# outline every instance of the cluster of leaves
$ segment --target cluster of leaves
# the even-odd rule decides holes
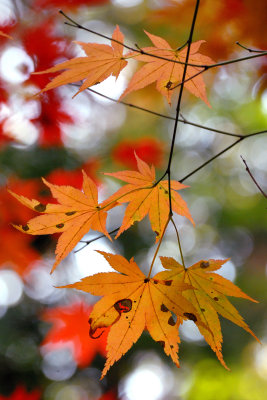
[[[107,211],[121,204],[128,203],[121,226],[117,230],[116,238],[148,214],[152,230],[156,233],[157,249],[147,275],[143,274],[133,259],[127,261],[123,256],[100,252],[116,272],[102,273],[87,277],[76,283],[64,286],[81,290],[103,298],[95,304],[89,319],[91,338],[99,338],[106,329],[110,328],[107,340],[107,360],[102,374],[102,378],[111,366],[137,341],[144,329],[148,330],[154,340],[162,346],[166,354],[179,366],[178,355],[179,333],[178,329],[185,319],[194,322],[224,367],[227,367],[222,356],[222,336],[218,313],[232,321],[257,338],[231,303],[226,296],[241,297],[256,302],[232,283],[215,273],[228,260],[201,260],[189,268],[185,267],[181,251],[182,265],[172,258],[160,257],[164,271],[151,277],[153,265],[169,222],[173,223],[177,233],[179,247],[181,252],[178,231],[172,217],[173,212],[186,217],[193,223],[188,207],[177,191],[187,186],[170,179],[170,165],[163,177],[156,180],[155,169],[136,156],[138,171],[123,171],[105,174],[126,182],[126,184],[102,203],[98,202],[97,185],[83,172],[83,192],[71,186],[60,186],[44,181],[57,203],[45,203],[10,192],[14,197],[28,208],[43,214],[29,220],[26,224],[14,226],[20,231],[32,235],[61,233],[56,248],[56,258],[51,273],[90,229],[96,230],[112,240],[106,227]],[[181,48],[172,49],[166,41],[160,37],[147,33],[155,47],[146,47],[123,55],[123,36],[117,25],[112,37],[111,46],[102,44],[78,42],[86,53],[86,57],[75,58],[34,74],[54,73],[64,70],[42,89],[41,94],[62,85],[84,80],[76,95],[86,89],[104,80],[112,74],[116,77],[127,64],[127,59],[133,58],[146,63],[134,75],[122,96],[156,82],[157,89],[167,100],[170,105],[174,89],[180,86],[187,88],[191,93],[209,105],[201,72],[213,63],[212,59],[197,52],[202,41],[187,44]],[[57,311],[53,310],[46,318],[57,319]],[[53,332],[49,342],[57,342],[57,333]],[[168,181],[163,179],[168,173]]]

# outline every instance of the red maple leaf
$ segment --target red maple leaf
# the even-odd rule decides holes
[[[84,170],[89,177],[97,184],[101,183],[100,182],[95,172],[99,169],[100,163],[97,158],[92,158],[80,167],[78,169],[72,170],[57,169],[51,172],[46,178],[50,183],[58,185],[67,185],[72,186],[78,189],[82,189],[83,179],[82,170]]]
[[[112,155],[113,160],[127,167],[135,169],[137,168],[137,163],[136,159],[135,154],[147,163],[155,165],[156,167],[160,167],[162,164],[164,152],[165,143],[156,139],[152,137],[143,137],[137,140],[130,140],[126,139],[121,141],[118,145],[113,148]]]
[[[12,227],[7,226],[5,227],[0,227],[0,268],[12,268],[23,278],[25,274],[34,264],[34,262],[40,258],[40,254],[32,247],[32,239],[25,235],[21,235],[20,232],[16,232]]]
[[[55,35],[56,25],[56,20],[48,19],[42,23],[24,30],[21,40],[27,53],[31,56],[35,64],[35,70],[46,69],[55,64],[56,60],[66,58],[70,55],[68,52],[68,43],[67,39],[60,36]],[[50,81],[50,77],[43,75],[33,75],[30,76],[29,81],[39,87],[42,87]],[[39,43],[41,38],[41,44]]]
[[[64,7],[64,9],[68,9],[72,10],[81,6],[98,6],[109,3],[109,0],[35,0],[35,2],[34,6],[39,8],[46,7],[53,7],[57,8],[60,7]]]
[[[38,118],[34,122],[38,127],[40,132],[39,135],[39,142],[41,146],[58,146],[63,144],[62,139],[62,130],[61,123],[69,124],[74,122],[72,117],[63,110],[62,105],[62,101],[57,92],[53,91],[55,92],[50,92],[41,98],[40,97],[41,112]]]
[[[18,385],[15,390],[11,395],[7,396],[0,395],[0,400],[39,400],[41,395],[41,393],[39,389],[36,389],[30,392],[27,392],[23,385]]]
[[[94,339],[89,336],[89,324],[88,322],[89,316],[93,307],[83,302],[79,302],[70,305],[57,307],[52,309],[48,309],[44,311],[41,317],[44,321],[52,323],[53,325],[42,343],[42,345],[45,351],[49,351],[62,348],[69,348],[72,353],[74,359],[79,367],[85,367],[89,365],[98,352],[104,356],[106,355],[106,343],[107,335],[105,332],[99,339]]]

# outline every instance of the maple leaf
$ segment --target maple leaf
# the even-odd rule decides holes
[[[190,267],[186,269],[174,259],[170,257],[160,257],[163,267],[170,271],[164,271],[159,273],[159,279],[166,280],[173,280],[173,282],[183,282],[192,285],[192,288],[186,291],[184,295],[195,307],[202,321],[210,330],[204,329],[202,326],[198,326],[200,331],[209,345],[216,354],[219,360],[224,367],[228,369],[225,363],[221,352],[223,339],[221,329],[218,313],[244,329],[252,335],[257,341],[258,339],[250,329],[236,309],[225,296],[241,297],[257,303],[257,301],[247,295],[240,289],[230,281],[215,273],[211,272],[220,269],[223,264],[229,260],[201,260]]]
[[[172,49],[166,40],[160,37],[151,34],[145,31],[147,35],[156,47],[147,47],[140,49],[144,52],[169,59],[170,61],[164,60],[134,52],[127,54],[127,56],[131,56],[140,61],[147,63],[137,71],[132,78],[127,88],[121,96],[120,99],[132,91],[140,89],[156,81],[156,88],[168,101],[171,105],[171,98],[174,92],[173,88],[181,83],[184,69],[184,65],[171,61],[180,61],[184,63],[186,59],[187,47],[181,50]],[[210,106],[207,99],[205,85],[202,76],[200,75],[184,83],[184,87],[197,97],[203,100],[206,104]],[[204,41],[200,40],[191,44],[189,59],[189,63],[203,65],[209,65],[214,62],[208,57],[198,53],[199,48]],[[185,81],[203,69],[202,68],[188,65],[185,79]]]
[[[117,234],[116,238],[124,231],[128,229],[136,221],[141,221],[148,213],[153,231],[155,231],[157,236],[157,241],[161,236],[169,217],[169,201],[168,180],[160,181],[156,186],[155,171],[154,165],[150,167],[136,155],[137,165],[139,171],[123,171],[112,173],[106,173],[106,175],[112,176],[129,183],[121,188],[103,203],[104,205],[114,202],[121,203],[130,202],[125,211],[122,224]],[[194,223],[185,201],[182,198],[176,191],[188,187],[174,180],[171,183],[171,189],[172,207],[173,211],[180,215],[187,217],[193,223]]]
[[[133,259],[127,261],[123,256],[98,251],[108,261],[112,268],[119,272],[100,273],[84,278],[79,282],[61,287],[66,288],[73,288],[87,292],[97,296],[105,296],[95,304],[89,320],[91,326],[90,333],[91,337],[99,337],[98,330],[111,326],[107,341],[107,360],[102,375],[102,379],[111,366],[125,354],[138,339],[146,327],[152,338],[162,346],[166,354],[171,357],[174,363],[179,367],[178,354],[177,356],[179,339],[178,326],[183,319],[193,319],[197,325],[205,328],[205,324],[201,321],[194,306],[182,296],[182,291],[190,289],[191,285],[177,281],[173,287],[173,280],[158,280],[159,273],[152,278],[145,276]],[[178,317],[175,323],[172,313]]]
[[[107,332],[103,335],[99,339],[95,340],[89,337],[89,332],[88,319],[93,307],[81,302],[65,306],[61,306],[54,308],[45,310],[41,316],[42,320],[52,323],[53,325],[42,343],[45,351],[49,351],[61,348],[69,348],[71,351],[78,366],[85,367],[89,365],[99,351],[104,357],[106,354],[106,344]]]
[[[40,235],[58,233],[62,233],[58,240],[56,251],[56,259],[51,271],[51,274],[58,265],[69,253],[89,230],[93,229],[103,233],[111,240],[105,226],[107,214],[106,210],[101,210],[98,203],[98,194],[96,184],[83,172],[83,193],[79,190],[70,186],[58,186],[50,183],[43,179],[43,181],[50,189],[52,194],[60,204],[43,204],[36,200],[30,200],[11,191],[10,192],[16,199],[29,208],[44,214],[31,219],[26,225],[14,225],[19,231],[33,235]]]
[[[39,389],[36,389],[30,392],[27,392],[23,385],[18,385],[14,391],[11,395],[7,396],[0,395],[0,400],[39,400],[41,396],[41,393]]]
[[[120,72],[127,64],[123,56],[123,46],[115,41],[111,41],[111,46],[103,44],[91,43],[75,42],[81,46],[88,57],[79,57],[66,61],[44,71],[36,72],[34,74],[53,73],[62,70],[66,70],[57,76],[41,90],[38,94],[65,84],[76,82],[85,79],[78,92],[74,96],[91,86],[101,82],[111,75],[112,75],[118,78]],[[123,35],[120,31],[117,25],[111,38],[122,43],[124,39]]]
[[[142,137],[142,138],[135,140],[124,139],[115,146],[112,151],[112,156],[113,160],[127,167],[132,168],[136,168],[137,164],[135,153],[144,161],[152,164],[159,167],[162,165],[165,143],[152,137]]]
[[[35,266],[35,262],[40,259],[40,254],[36,251],[32,245],[32,241],[30,237],[24,236],[10,227],[11,226],[0,226],[0,235],[1,239],[0,244],[0,268],[11,268],[17,272],[22,278],[29,272],[29,270]],[[14,252],[14,243],[17,249]]]

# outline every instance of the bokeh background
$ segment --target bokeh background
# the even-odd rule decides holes
[[[98,381],[104,364],[106,335],[95,341],[88,337],[88,316],[96,299],[92,296],[55,288],[96,272],[111,270],[95,249],[118,252],[128,258],[133,257],[146,272],[155,251],[154,237],[147,220],[137,224],[112,243],[105,239],[95,241],[82,250],[69,255],[51,276],[49,272],[53,263],[56,237],[35,237],[24,235],[13,228],[10,223],[23,224],[34,215],[8,194],[7,187],[19,194],[45,202],[50,201],[50,193],[41,181],[41,176],[55,184],[67,184],[82,188],[81,168],[98,184],[102,200],[120,187],[115,180],[106,178],[102,173],[135,168],[134,151],[147,162],[155,164],[159,177],[166,165],[174,122],[113,102],[87,90],[72,99],[77,88],[69,86],[50,91],[37,98],[31,96],[50,82],[51,76],[30,74],[48,68],[71,57],[83,55],[80,49],[73,41],[108,43],[95,35],[67,26],[58,10],[62,10],[89,29],[111,36],[116,24],[120,26],[128,45],[148,46],[149,42],[143,30],[162,36],[176,49],[187,39],[195,2],[186,0],[0,0],[0,30],[14,39],[0,37],[0,348],[0,399],[25,400],[143,400],[214,400],[264,400],[267,392],[267,349],[266,292],[267,255],[266,248],[267,202],[249,177],[239,155],[244,157],[262,189],[267,192],[267,133],[245,140],[185,181],[191,187],[182,192],[196,223],[194,227],[182,217],[176,217],[187,266],[202,258],[230,258],[220,272],[260,303],[232,299],[234,304],[261,341],[261,346],[242,329],[225,320],[221,320],[224,338],[223,355],[232,372],[224,370],[195,327],[188,321],[180,329],[182,342],[180,348],[181,366],[178,370],[146,332],[126,355],[114,365],[103,381]],[[235,133],[247,134],[267,129],[267,65],[266,56],[206,72],[204,77],[212,109],[185,91],[182,106],[183,116],[189,121]],[[197,21],[194,39],[206,39],[201,51],[217,61],[248,55],[235,42],[258,49],[267,49],[267,3],[260,0],[202,0]],[[172,172],[174,179],[181,179],[208,159],[232,143],[236,139],[181,123],[175,147]],[[125,101],[171,116],[175,115],[175,103],[171,108],[152,85],[128,96]],[[103,94],[118,99],[136,68],[136,63],[128,64],[116,82],[113,77],[92,88]],[[159,253],[179,258],[174,231],[169,227]],[[122,207],[116,207],[108,219],[108,230],[114,229],[123,216]],[[95,238],[98,232],[92,232],[85,239]],[[157,262],[155,272],[161,267]]]

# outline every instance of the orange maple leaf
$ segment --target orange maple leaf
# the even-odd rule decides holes
[[[102,374],[102,378],[113,364],[125,354],[138,339],[146,327],[152,338],[162,346],[166,354],[171,357],[175,364],[179,367],[178,356],[178,345],[179,341],[178,326],[183,319],[191,319],[199,326],[205,328],[205,324],[201,321],[195,307],[182,295],[182,291],[189,290],[192,286],[182,282],[175,282],[171,280],[159,280],[159,273],[152,278],[143,274],[133,259],[128,261],[122,256],[99,251],[117,272],[100,273],[84,278],[79,282],[62,287],[73,288],[104,297],[96,303],[90,316],[91,330],[90,334],[93,338],[98,329],[104,329],[111,326],[107,341],[107,360]],[[172,312],[177,316],[177,322],[173,317]]]
[[[164,271],[159,273],[159,279],[171,280],[178,283],[184,282],[192,285],[192,288],[186,291],[184,295],[195,307],[203,323],[210,328],[204,330],[202,326],[198,326],[200,331],[209,345],[216,354],[219,360],[224,367],[228,369],[223,359],[221,350],[223,341],[220,323],[218,313],[244,329],[252,335],[257,341],[258,339],[245,322],[234,306],[229,301],[226,296],[242,297],[257,303],[257,301],[247,295],[240,289],[230,281],[215,273],[209,272],[218,270],[227,260],[201,260],[190,267],[186,269],[174,259],[170,257],[160,257],[163,267],[170,271]]]
[[[19,231],[33,235],[40,235],[58,233],[62,233],[58,240],[56,248],[56,259],[51,271],[51,274],[57,266],[69,253],[89,230],[93,229],[103,233],[112,241],[105,227],[107,214],[106,210],[101,210],[98,201],[98,194],[96,184],[83,172],[83,193],[79,190],[70,186],[60,186],[51,184],[44,179],[44,183],[49,187],[53,195],[60,204],[43,204],[36,200],[30,200],[11,191],[10,192],[15,198],[30,209],[43,213],[43,215],[30,219],[26,225],[14,225]]]
[[[136,221],[141,221],[148,213],[153,231],[157,233],[157,241],[161,236],[169,217],[169,201],[168,180],[160,181],[156,186],[155,171],[154,166],[149,167],[149,165],[143,161],[136,155],[137,165],[139,171],[123,171],[112,173],[106,173],[105,175],[112,176],[129,183],[121,188],[103,203],[105,206],[114,202],[121,203],[130,202],[126,209],[122,224],[117,234],[116,238],[124,231],[128,229]],[[172,207],[173,211],[180,215],[187,217],[193,223],[194,223],[185,201],[182,198],[176,191],[188,187],[174,180],[171,183],[171,189]]]
[[[120,99],[132,91],[140,89],[156,81],[156,88],[168,101],[171,105],[171,98],[174,92],[173,88],[180,84],[182,80],[184,65],[171,61],[180,61],[184,63],[186,59],[187,47],[181,50],[172,49],[166,40],[160,37],[151,34],[145,31],[145,32],[156,47],[144,47],[141,50],[147,53],[169,59],[170,61],[155,58],[151,56],[133,52],[126,55],[131,56],[140,61],[147,63],[137,71],[132,78],[127,88],[122,95]],[[205,85],[202,76],[198,75],[185,83],[184,87],[197,97],[201,99],[210,107],[209,103],[207,99]],[[189,63],[203,65],[209,65],[214,63],[212,59],[197,52],[204,41],[200,40],[191,44],[189,59]],[[188,65],[185,80],[190,78],[203,69],[203,68]]]
[[[107,332],[103,335],[97,341],[89,337],[89,328],[88,319],[93,307],[81,302],[65,306],[61,306],[54,308],[45,310],[41,315],[41,319],[54,325],[49,331],[42,343],[43,349],[47,352],[55,349],[64,348],[69,348],[78,366],[85,367],[89,365],[98,352],[104,356],[106,355],[106,346]]]
[[[66,70],[57,76],[42,89],[38,94],[63,85],[83,80],[85,80],[78,91],[73,97],[87,88],[101,82],[112,75],[118,78],[120,71],[127,65],[127,61],[123,58],[123,46],[115,41],[111,41],[111,46],[103,44],[92,43],[74,42],[81,46],[88,57],[77,57],[59,64],[46,70],[38,72],[34,74],[52,73],[60,71],[65,69]],[[120,31],[117,25],[111,38],[122,43],[124,39],[123,35]]]

